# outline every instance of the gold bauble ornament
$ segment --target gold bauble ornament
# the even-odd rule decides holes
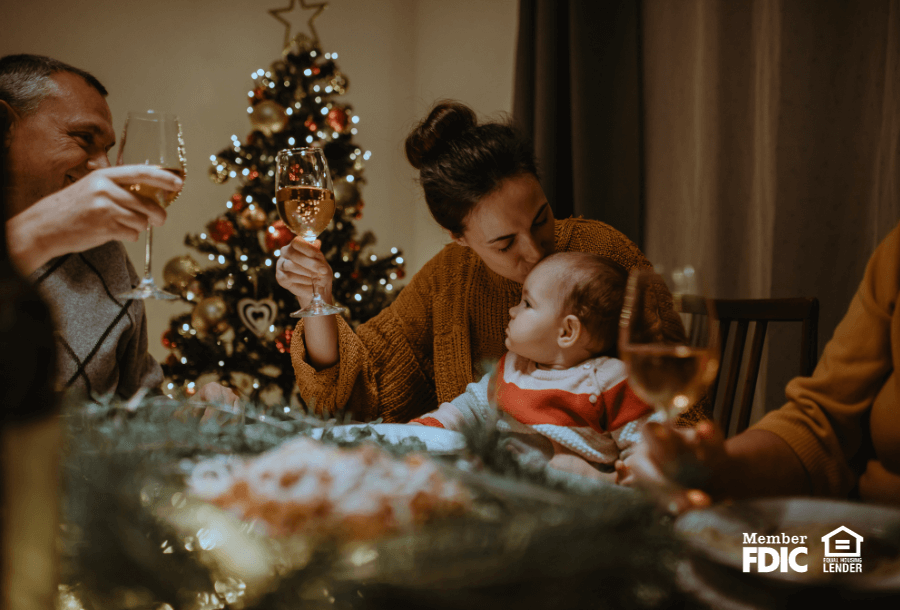
[[[211,181],[217,184],[222,184],[228,180],[229,176],[229,171],[227,163],[223,160],[217,158],[212,164],[209,169],[209,176]]]
[[[249,230],[258,230],[265,226],[267,219],[267,214],[262,208],[254,204],[251,204],[241,211],[240,220],[240,224],[245,228]]]
[[[220,296],[212,296],[201,300],[194,309],[191,316],[191,324],[199,333],[209,333],[218,334],[223,333],[227,330],[229,326],[226,320],[227,310],[227,306],[224,299]]]
[[[265,100],[253,106],[250,116],[250,121],[254,128],[269,136],[284,129],[288,122],[288,117],[283,106],[272,100]]]
[[[163,272],[163,277],[166,285],[175,289],[178,293],[183,295],[186,289],[195,278],[200,269],[196,261],[189,255],[181,255],[173,258],[166,263]]]

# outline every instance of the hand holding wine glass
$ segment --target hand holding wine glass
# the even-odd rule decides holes
[[[325,230],[335,211],[335,203],[331,178],[323,151],[318,148],[296,148],[279,151],[276,160],[276,204],[280,217],[290,230],[303,239],[307,244],[292,243],[288,248],[298,251],[291,257],[282,257],[279,262],[278,279],[282,285],[291,281],[284,277],[289,258],[302,258],[305,263],[290,262],[297,276],[302,269],[304,277],[310,277],[314,296],[308,306],[292,313],[291,317],[307,317],[329,315],[343,312],[343,308],[325,302],[320,293],[318,279],[321,274],[330,272],[330,268],[314,244],[318,236]]]
[[[144,164],[159,167],[183,179],[185,171],[185,156],[181,129],[177,116],[147,111],[145,112],[129,112],[117,160],[118,165]],[[152,245],[152,226],[147,226],[144,275],[140,283],[129,292],[117,296],[126,299],[143,299],[152,298],[169,300],[179,298],[157,287],[151,275]],[[140,199],[166,209],[178,196],[181,190],[175,191],[167,190],[149,182],[137,181],[127,186],[129,190]]]

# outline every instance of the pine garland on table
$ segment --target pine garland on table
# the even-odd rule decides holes
[[[630,491],[606,485],[571,486],[543,476],[541,470],[508,462],[504,436],[490,431],[468,432],[469,449],[478,453],[464,464],[484,464],[488,471],[444,461],[445,472],[460,478],[480,499],[472,515],[385,538],[339,545],[303,537],[286,542],[271,539],[222,511],[186,496],[182,480],[197,458],[212,455],[244,455],[260,453],[327,423],[290,408],[247,406],[241,411],[159,397],[124,404],[111,401],[67,408],[66,486],[62,607],[73,609],[134,608],[212,609],[217,608],[377,608],[418,606],[487,608],[512,603],[522,607],[660,608],[673,596],[673,568],[678,547],[667,523],[645,499]],[[401,452],[405,449],[376,436],[375,441]],[[209,544],[224,532],[232,544]]]

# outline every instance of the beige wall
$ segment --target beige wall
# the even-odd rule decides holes
[[[93,72],[110,90],[109,102],[118,132],[129,109],[156,108],[181,115],[188,152],[188,178],[181,199],[170,209],[167,225],[154,233],[156,277],[169,257],[188,252],[182,241],[186,232],[197,232],[221,211],[234,189],[235,183],[218,186],[207,180],[208,157],[228,145],[232,133],[243,139],[250,130],[245,109],[251,73],[279,59],[284,28],[265,11],[287,5],[287,0],[82,0],[75,2],[36,0],[15,3],[3,0],[0,55],[23,52],[47,54]],[[351,82],[346,99],[360,116],[358,144],[374,153],[366,168],[365,214],[358,227],[373,230],[378,238],[377,252],[396,246],[404,250],[410,274],[422,266],[447,240],[429,215],[401,149],[406,134],[437,98],[450,97],[470,103],[478,112],[489,115],[511,111],[517,0],[332,0],[316,23],[324,51],[338,53],[338,65]],[[172,315],[183,310],[182,304],[152,302],[148,304],[151,352],[159,359],[168,355],[158,340]],[[298,8],[287,17],[300,28],[311,13]],[[126,246],[139,269],[143,258],[141,242]]]

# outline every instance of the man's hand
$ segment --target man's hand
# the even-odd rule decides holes
[[[129,185],[140,183],[172,191],[181,190],[183,181],[170,172],[148,165],[132,165],[98,169],[67,187],[38,201],[6,222],[11,257],[21,273],[28,275],[51,259],[68,253],[84,251],[114,240],[137,241],[141,232],[152,226],[161,226],[166,220],[166,211],[156,204],[138,197],[128,189]]]

